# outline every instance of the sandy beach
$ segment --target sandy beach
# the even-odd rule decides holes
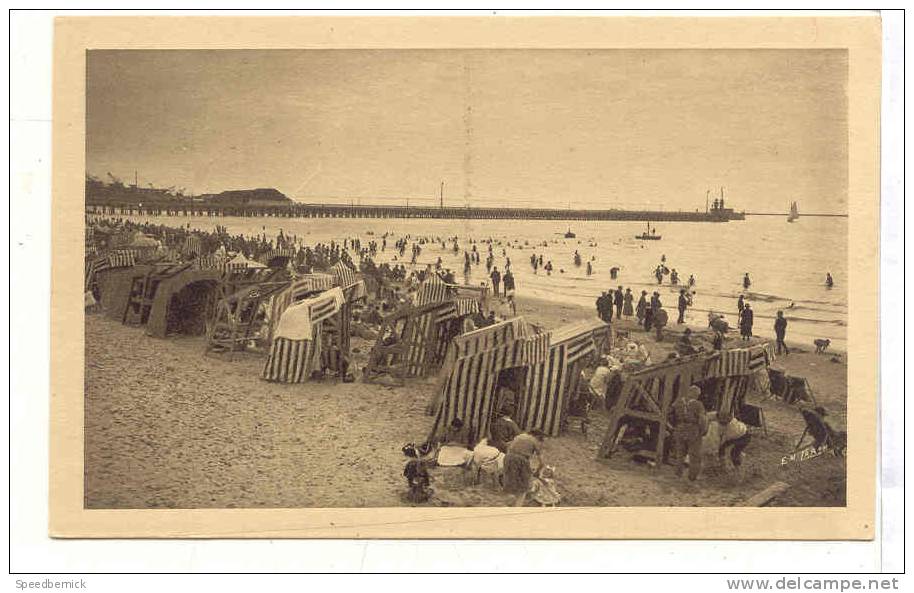
[[[401,386],[326,381],[292,385],[270,383],[259,379],[264,356],[237,353],[233,360],[205,355],[204,337],[155,338],[98,314],[86,314],[85,503],[87,508],[385,507],[405,505],[402,444],[425,440],[433,422],[424,409],[434,390],[436,378],[409,381]],[[561,437],[546,439],[544,459],[555,467],[563,506],[736,506],[775,481],[786,481],[791,489],[776,504],[800,506],[840,506],[845,504],[845,460],[828,455],[782,467],[781,457],[791,453],[805,426],[797,408],[770,398],[762,401],[769,433],[755,432],[740,479],[708,462],[697,486],[676,478],[671,467],[650,468],[632,461],[626,454],[597,460],[597,451],[606,428],[606,412],[595,411],[586,437],[574,421]],[[794,345],[794,353],[777,359],[774,367],[808,378],[819,403],[827,407],[836,426],[846,425],[846,358],[816,355],[810,345]],[[433,475],[434,505],[495,506],[511,503],[488,484],[465,486],[457,470],[436,470]],[[517,313],[547,329],[595,315],[591,309],[520,298]],[[616,326],[645,344],[657,359],[673,344],[673,337],[659,344],[625,320]],[[372,343],[354,337],[355,364],[362,367]]]

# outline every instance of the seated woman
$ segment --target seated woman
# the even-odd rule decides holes
[[[520,428],[511,417],[509,409],[503,409],[501,414],[495,419],[490,428],[490,436],[488,443],[503,453],[507,453],[508,444],[518,435],[522,432]]]

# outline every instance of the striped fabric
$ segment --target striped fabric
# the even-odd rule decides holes
[[[479,303],[475,298],[461,297],[454,300],[457,307],[457,315],[461,317],[472,315],[474,315],[480,310]]]
[[[545,362],[549,356],[550,352],[550,346],[551,338],[550,333],[545,333],[537,334],[525,339],[526,353],[526,360],[527,364],[539,364]]]
[[[749,371],[749,349],[734,349],[720,351],[717,357],[711,361],[708,371],[708,377],[728,377],[736,375],[746,375]]]
[[[86,291],[91,291],[95,285],[97,273],[110,268],[110,262],[109,257],[106,255],[99,257],[90,257],[86,259],[85,278],[85,282],[84,287]]]
[[[286,383],[302,383],[308,380],[321,356],[321,349],[320,328],[316,329],[314,340],[292,340],[284,338],[277,338],[273,340],[270,351],[262,372],[262,378],[268,381]]]
[[[419,306],[446,301],[451,298],[449,285],[444,282],[436,273],[432,272],[419,288],[415,296],[414,305]]]
[[[433,308],[416,317],[413,321],[411,335],[406,337],[409,344],[407,356],[407,376],[420,376],[425,374],[427,363],[432,363],[429,359],[429,353],[438,361],[442,361],[448,348],[447,337],[448,326],[447,322],[458,317],[455,303],[444,303],[440,306]]]
[[[224,256],[217,254],[210,254],[206,255],[201,255],[194,260],[194,269],[201,270],[208,270],[212,269],[217,270],[224,270],[226,260]]]
[[[523,318],[519,317],[501,322],[463,334],[454,339],[455,356],[459,358],[475,355],[494,348],[528,336],[529,331]]]
[[[273,295],[269,307],[270,312],[268,326],[266,333],[268,339],[272,339],[273,333],[282,315],[291,303],[296,302],[314,293],[332,289],[334,280],[332,276],[327,274],[316,273],[301,275],[295,278],[288,287]]]
[[[529,366],[525,394],[518,407],[518,421],[525,430],[539,429],[552,436],[557,436],[560,432],[563,415],[570,401],[570,395],[574,395],[580,380],[580,373],[585,357],[595,352],[602,343],[609,329],[603,322],[584,322],[559,328],[550,334],[542,334],[527,339],[528,346],[533,353],[528,361]]]
[[[109,254],[109,267],[113,268],[124,267],[130,267],[136,265],[136,252],[132,250],[117,250]]]
[[[357,280],[355,271],[347,265],[341,261],[330,268],[330,272],[334,278],[338,286],[345,289],[355,284]]]
[[[182,252],[188,255],[203,255],[203,246],[201,236],[192,233],[191,235],[187,236],[182,247]]]
[[[259,259],[262,263],[269,263],[273,259],[279,257],[292,258],[295,256],[295,252],[294,248],[277,248],[269,251],[262,255]]]
[[[550,347],[548,358],[544,362],[533,365],[528,371],[526,390],[518,408],[517,419],[524,430],[541,429],[548,435],[555,436],[559,434],[562,414],[566,406],[566,393],[573,378],[573,367],[578,366],[571,363],[568,357],[569,352],[568,343]]]
[[[479,437],[487,434],[494,400],[494,392],[499,372],[506,369],[524,365],[526,355],[524,340],[510,340],[488,349],[455,359],[448,369],[448,375],[444,383],[442,402],[437,412],[433,433],[450,424],[455,418],[459,418]]]
[[[310,312],[309,312],[311,323],[316,326],[339,311],[341,304],[342,298],[341,294],[339,299],[333,298],[333,294],[326,294],[326,298],[322,295],[316,299],[314,303],[310,305]]]

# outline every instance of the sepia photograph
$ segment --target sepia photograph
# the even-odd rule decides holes
[[[84,203],[84,508],[89,509],[214,509],[410,507],[838,507],[847,506],[849,253],[849,53],[844,48],[808,49],[89,49],[85,54],[85,176]]]

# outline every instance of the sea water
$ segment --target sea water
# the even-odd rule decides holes
[[[847,218],[806,217],[789,224],[784,216],[749,216],[746,220],[721,223],[652,223],[661,241],[645,241],[634,238],[647,228],[644,222],[598,221],[459,220],[236,217],[194,217],[132,216],[135,221],[210,230],[221,224],[233,234],[276,236],[280,229],[288,236],[296,235],[305,245],[360,237],[363,247],[387,233],[387,250],[378,253],[376,262],[391,261],[409,266],[410,248],[400,260],[393,244],[400,236],[458,238],[459,251],[455,254],[449,241],[445,250],[435,243],[425,244],[416,266],[423,268],[441,257],[443,268],[450,268],[459,282],[463,279],[464,250],[470,250],[474,239],[482,261],[471,269],[470,283],[489,281],[485,265],[487,245],[481,241],[493,240],[494,265],[503,273],[506,260],[501,248],[511,260],[518,295],[592,307],[601,291],[620,286],[632,288],[635,304],[642,291],[657,292],[675,322],[679,288],[685,287],[691,273],[695,278],[693,305],[685,319],[691,325],[706,325],[708,310],[724,315],[733,327],[738,326],[737,299],[743,293],[755,312],[754,334],[772,338],[775,313],[782,309],[789,322],[787,340],[810,346],[815,338],[829,338],[834,349],[846,350],[847,298]],[[664,257],[666,267],[679,273],[680,287],[670,286],[668,274],[659,286],[653,273]],[[535,274],[530,262],[531,254],[541,255],[555,267],[550,276],[541,267]],[[835,283],[831,289],[825,285],[826,272],[831,272]],[[743,275],[748,272],[752,287],[743,291]],[[610,279],[610,268],[619,267],[617,280]],[[574,251],[581,255],[581,266],[574,265]],[[573,240],[563,237],[569,229],[577,235]],[[591,261],[593,274],[586,275],[586,262]]]

